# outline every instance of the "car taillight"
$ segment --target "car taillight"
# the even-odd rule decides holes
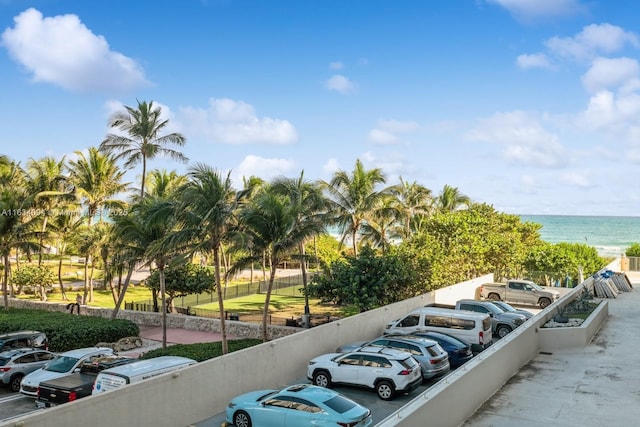
[[[479,334],[479,344],[482,345],[484,344],[484,336],[483,331],[480,331]]]
[[[359,423],[357,422],[351,422],[347,423],[341,422],[337,422],[337,426],[338,425],[342,427],[354,427]]]
[[[68,401],[73,401],[77,399],[77,395],[76,392],[71,392],[68,397]]]
[[[37,398],[38,397],[40,397],[40,388],[38,387],[36,391]]]
[[[400,370],[399,375],[410,375],[412,371],[411,369],[406,369],[401,371]]]
[[[9,372],[7,371],[11,370],[11,367],[0,367],[0,372]]]
[[[430,359],[430,364],[434,365],[439,364],[441,363],[443,359]]]

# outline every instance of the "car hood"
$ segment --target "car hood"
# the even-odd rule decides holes
[[[526,318],[524,315],[512,312],[505,312],[495,316],[497,319],[514,320],[519,319],[525,322]]]
[[[59,378],[70,374],[69,372],[65,372],[61,373],[57,372],[47,371],[41,368],[32,372],[25,376],[22,380],[22,384],[29,386],[36,387],[42,382],[57,378]]]
[[[358,342],[354,342],[340,346],[336,349],[337,354],[338,353],[345,353],[353,351],[359,348],[364,346],[367,342],[368,341],[356,341]]]
[[[311,360],[311,362],[318,363],[329,362],[334,358],[338,356],[342,355],[342,353],[330,353],[322,355],[321,355]]]
[[[278,391],[274,389],[265,389],[263,390],[259,390],[250,392],[234,397],[231,401],[232,404],[237,405],[242,405],[246,407],[249,406],[255,406],[259,405],[258,399],[265,395]]]

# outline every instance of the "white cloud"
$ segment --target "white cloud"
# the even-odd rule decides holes
[[[639,42],[638,38],[634,33],[626,31],[623,28],[606,23],[602,24],[592,24],[584,27],[582,31],[573,37],[552,37],[544,43],[550,51],[559,56],[578,61],[587,60],[595,57],[601,54],[612,54],[620,51],[628,44],[635,47],[639,47]]]
[[[232,172],[232,182],[238,183],[242,182],[242,177],[256,176],[268,181],[280,175],[289,175],[296,167],[296,163],[292,160],[288,159],[266,158],[254,155],[248,155],[243,160]]]
[[[591,185],[590,181],[586,172],[569,172],[561,175],[560,177],[561,181],[567,184],[579,187],[590,187]]]
[[[111,49],[103,36],[93,34],[80,20],[76,15],[70,14],[44,18],[40,11],[31,8],[14,17],[15,27],[6,29],[2,34],[2,43],[11,57],[31,74],[34,81],[50,83],[75,91],[114,93],[126,92],[149,84],[141,67],[132,59]]]
[[[331,62],[329,65],[329,69],[335,70],[339,70],[344,68],[344,67],[343,63],[339,61],[334,61],[336,62]]]
[[[379,144],[392,144],[399,143],[401,140],[398,134],[404,134],[416,131],[421,127],[414,121],[401,121],[393,119],[389,120],[380,119],[377,123],[376,127],[369,132],[368,139],[372,142]]]
[[[542,53],[536,54],[525,54],[519,55],[516,61],[517,65],[521,68],[525,69],[538,68],[551,69],[553,67],[549,59],[546,55]]]
[[[353,92],[355,89],[355,84],[349,80],[351,79],[339,74],[334,75],[326,81],[326,85],[327,89],[339,92],[344,94],[345,93]]]
[[[208,141],[235,144],[258,143],[275,144],[288,144],[296,142],[298,138],[296,129],[289,121],[267,117],[258,118],[253,106],[242,101],[237,101],[226,98],[216,99],[211,97],[208,108],[184,107],[180,109],[179,116],[180,121],[184,123],[184,127],[194,134],[204,136]]]
[[[491,117],[480,120],[477,126],[466,133],[465,139],[472,141],[490,142],[504,146],[503,157],[509,161],[514,163],[547,168],[559,167],[564,165],[565,152],[556,135],[545,130],[536,118],[522,111],[514,111],[505,113],[498,113]]]
[[[335,158],[330,158],[323,166],[323,170],[326,174],[330,175],[339,170],[340,170],[340,166],[338,160]]]
[[[580,2],[580,0],[487,0],[487,2],[499,5],[506,9],[519,20],[529,21],[541,18],[546,18],[550,17],[571,15],[583,12],[585,8]]]
[[[582,113],[578,119],[578,125],[587,129],[603,129],[611,132],[620,133],[628,133],[632,128],[633,122],[637,123],[640,116],[640,95],[636,93],[616,93],[604,90],[593,95],[590,99],[587,109]]]
[[[624,85],[629,82],[638,77],[640,69],[637,61],[630,58],[623,57],[619,58],[596,58],[589,69],[582,78],[582,82],[588,91],[593,93],[601,90]]]

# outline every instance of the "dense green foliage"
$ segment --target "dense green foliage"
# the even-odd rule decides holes
[[[140,359],[148,359],[161,356],[180,356],[190,358],[199,362],[223,355],[221,342],[207,342],[209,343],[185,344],[179,344],[170,346],[165,349],[158,349],[152,350],[142,355]],[[232,340],[228,341],[229,352],[237,351],[263,343],[260,339],[240,339],[238,340]]]
[[[530,277],[541,284],[550,284],[551,281],[561,281],[570,278],[574,283],[577,281],[579,268],[582,268],[584,278],[592,274],[603,268],[606,264],[605,260],[599,256],[595,248],[582,243],[563,243],[551,244],[546,242],[532,249],[527,256],[524,265],[528,272]]]
[[[46,333],[49,339],[50,350],[57,352],[67,351],[72,349],[95,346],[99,342],[114,342],[122,338],[139,335],[139,327],[131,321],[121,319],[111,320],[98,317],[72,315],[62,312],[51,312],[36,310],[9,308],[11,309],[0,309],[0,333],[24,330],[37,330]]]
[[[625,250],[625,255],[631,257],[640,257],[640,243],[635,242],[637,243],[633,243]]]
[[[341,305],[355,305],[362,311],[404,299],[421,293],[421,289],[417,285],[414,272],[404,260],[392,252],[384,256],[378,256],[372,248],[366,245],[357,256],[348,255],[345,259],[334,262],[326,273],[315,276],[308,289],[310,296],[320,298],[326,302],[331,302]]]

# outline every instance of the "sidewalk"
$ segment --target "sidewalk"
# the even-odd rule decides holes
[[[555,352],[551,354],[538,354],[515,375],[468,420],[464,423],[463,427],[538,427],[542,425],[569,427],[631,426],[637,425],[640,418],[640,371],[636,368],[640,362],[640,335],[636,329],[640,319],[640,276],[636,273],[627,273],[634,287],[631,292],[619,294],[616,299],[609,299],[609,317],[590,344],[583,348]]]
[[[167,345],[180,344],[189,344],[222,341],[222,335],[217,333],[176,328],[167,328]],[[140,326],[140,336],[143,341],[143,347],[124,352],[120,352],[120,354],[131,357],[137,357],[146,352],[162,347],[162,326]],[[227,336],[228,339],[233,339],[236,337]]]

